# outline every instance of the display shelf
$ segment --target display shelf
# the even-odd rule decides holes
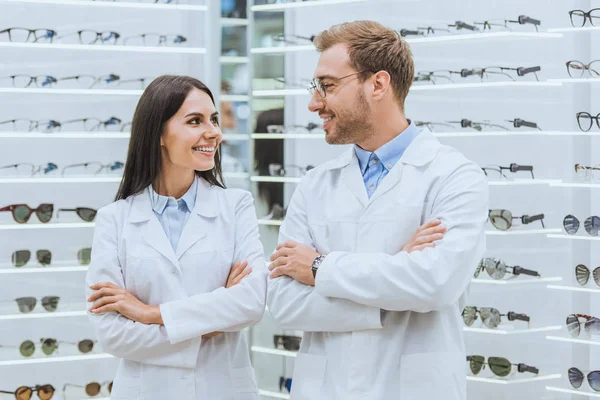
[[[293,96],[310,96],[309,90],[305,89],[277,89],[275,90],[254,90],[251,94],[255,97],[272,97]]]
[[[596,241],[600,240],[600,237],[587,236],[579,235],[571,235],[564,233],[566,234],[548,234],[547,237],[549,238],[558,239],[577,240],[592,241]],[[558,229],[559,233],[560,232],[564,230]]]
[[[248,95],[222,95],[219,97],[220,101],[237,102],[248,102],[250,98]]]
[[[283,222],[282,220],[270,220],[258,219],[258,225],[273,226],[281,226]]]
[[[30,274],[41,273],[49,273],[72,272],[84,272],[88,270],[88,266],[76,266],[68,267],[63,267],[23,267],[15,268],[17,267],[10,268],[6,268],[0,269],[0,275],[4,274],[7,275]]]
[[[458,138],[463,137],[467,138],[478,137],[487,137],[510,136],[545,136],[549,133],[545,131],[531,130],[524,130],[522,131],[516,130],[512,131],[482,131],[448,132],[433,132],[434,136],[441,138]]]
[[[547,375],[536,376],[529,378],[509,379],[495,378],[488,378],[473,376],[467,376],[467,381],[473,382],[477,382],[493,384],[503,384],[501,385],[518,384],[531,383],[548,380],[559,379],[562,377],[561,374],[551,374]]]
[[[546,386],[546,390],[548,391],[564,393],[575,395],[577,395],[587,397],[593,397],[600,398],[600,393],[587,392],[573,389],[567,389],[558,387]]]
[[[600,82],[600,79],[596,78],[562,78],[560,79],[548,79],[549,82],[556,82],[564,84],[569,84],[588,83],[596,83]]]
[[[16,48],[26,50],[37,50],[41,49],[50,50],[65,50],[82,51],[105,52],[132,52],[164,54],[206,54],[206,48],[185,47],[151,46],[137,46],[115,45],[96,45],[74,44],[46,43],[26,43],[4,42],[0,42],[0,48]]]
[[[255,5],[251,6],[251,11],[256,12],[274,12],[302,8],[306,8],[345,4],[365,2],[369,0],[308,0],[310,1],[280,3],[276,4]]]
[[[247,26],[249,25],[249,21],[248,19],[236,18],[221,18],[220,20],[221,26],[226,27],[243,26]]]
[[[600,340],[591,340],[579,339],[570,337],[552,336],[546,336],[546,340],[558,341],[572,343],[580,344],[593,345],[600,345]]]
[[[18,223],[10,224],[0,224],[0,230],[19,230],[42,229],[63,229],[86,228],[93,228],[95,225],[95,223],[85,222],[79,223],[36,223],[16,224]]]
[[[89,1],[75,0],[0,0],[0,3],[26,3],[39,4],[62,5],[99,8],[122,8],[145,9],[152,9],[164,11],[167,10],[192,11],[207,11],[207,5],[175,4],[166,4],[123,2]]]
[[[543,284],[547,282],[555,282],[562,281],[562,277],[556,277],[536,278],[520,276],[512,279],[504,280],[485,279],[479,278],[473,278],[470,282],[477,284],[507,285],[516,285],[539,284]]]
[[[121,96],[134,96],[139,97],[144,92],[141,90],[129,90],[107,89],[58,89],[36,88],[10,88],[2,87],[0,89],[0,93],[25,94],[34,94],[57,95],[98,95]]]
[[[33,139],[31,138],[40,139],[130,139],[130,132],[63,132],[51,133],[29,132],[0,132],[0,138]]]
[[[13,320],[36,319],[45,319],[49,318],[54,319],[54,318],[73,317],[79,317],[88,315],[86,311],[69,311],[67,312],[50,312],[28,313],[24,314],[4,315],[0,315],[0,320]]]
[[[249,58],[247,57],[233,56],[221,56],[219,60],[221,64],[245,64],[249,62]]]
[[[459,89],[488,88],[507,87],[560,87],[563,85],[559,82],[541,81],[540,82],[534,81],[507,81],[505,82],[489,82],[467,83],[459,83],[435,85],[414,85],[410,88],[410,92],[433,91],[437,91]]]
[[[227,172],[223,173],[223,175],[225,178],[237,179],[248,179],[250,175],[248,174],[250,173],[242,172]]]
[[[279,399],[286,399],[286,400],[290,399],[290,395],[270,390],[267,390],[259,389],[259,395],[262,396]]]
[[[547,288],[550,289],[567,291],[578,292],[599,293],[600,293],[600,288],[582,287],[581,286],[577,287],[573,286],[555,285],[547,285]]]
[[[254,182],[269,182],[290,183],[300,183],[302,179],[301,177],[286,177],[264,176],[252,176],[251,175],[250,180]]]
[[[591,189],[596,188],[600,188],[600,184],[598,183],[594,183],[572,182],[567,182],[557,181],[559,182],[551,183],[550,186],[553,187],[576,188],[589,188]]]
[[[245,141],[250,140],[250,136],[246,134],[224,134],[223,136],[223,140],[230,141]]]
[[[583,32],[596,31],[600,31],[600,27],[586,26],[584,27],[573,27],[557,28],[553,28],[547,29],[547,32],[552,33],[574,33]]]
[[[67,183],[116,183],[121,182],[122,178],[121,176],[113,177],[110,176],[106,177],[97,177],[91,176],[89,177],[47,177],[15,178],[0,178],[0,184],[31,184],[50,183],[54,184]]]
[[[495,236],[509,236],[530,235],[541,234],[546,235],[549,237],[551,233],[557,233],[562,230],[558,228],[552,228],[548,229],[523,229],[521,230],[517,229],[505,231],[495,230],[484,231],[486,235]]]
[[[252,346],[251,349],[252,352],[267,354],[274,355],[289,357],[294,358],[297,356],[297,352],[269,348],[257,346]]]
[[[406,40],[409,44],[430,44],[460,42],[466,41],[471,42],[505,41],[510,41],[528,39],[559,39],[564,36],[560,33],[536,32],[491,32],[487,33],[479,33],[467,34],[449,35],[435,36],[419,38],[410,38]]]
[[[481,328],[463,327],[463,331],[466,332],[477,333],[481,334],[504,335],[510,335],[531,334],[543,332],[557,331],[563,328],[560,326],[547,326],[543,327],[520,329],[514,329],[510,330],[506,329],[497,329]]]
[[[557,183],[561,180],[553,179],[514,179],[512,180],[488,180],[488,186],[529,186],[550,185],[553,183]]]
[[[294,45],[273,47],[253,48],[250,51],[251,54],[272,54],[289,53],[300,52],[315,51],[315,47],[311,44],[312,45]]]
[[[110,359],[115,358],[109,354],[93,354],[91,355],[72,356],[64,357],[49,357],[45,358],[25,359],[16,360],[0,361],[0,366],[7,366],[26,365],[39,364],[56,363],[63,362],[86,361],[105,359]]]
[[[305,134],[297,134],[289,133],[277,134],[259,133],[251,134],[251,139],[270,140],[293,139],[296,140],[321,140],[325,139],[325,134],[311,134],[313,133]]]
[[[587,132],[581,131],[550,131],[546,133],[549,136],[588,136],[593,137],[595,136],[600,137],[600,132],[592,130]]]

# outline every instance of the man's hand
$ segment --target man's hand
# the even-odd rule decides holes
[[[310,247],[304,244],[292,241],[288,241],[277,246],[276,252],[271,255],[270,260],[273,262],[268,266],[271,272],[270,277],[272,279],[285,275],[307,285],[314,286],[315,282],[312,270],[312,264],[314,260],[319,254]]]
[[[438,218],[424,223],[416,232],[411,239],[409,243],[406,244],[402,250],[403,251],[410,253],[414,251],[420,251],[426,248],[432,248],[436,246],[434,242],[442,239],[446,231],[446,227],[441,225],[441,222]]]
[[[109,282],[95,284],[89,287],[94,291],[88,299],[88,301],[93,303],[89,311],[94,314],[100,314],[115,311],[128,318],[134,321],[146,324],[162,324],[162,319],[158,306],[146,305],[125,289],[119,287]]]

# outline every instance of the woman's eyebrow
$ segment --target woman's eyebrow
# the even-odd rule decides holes
[[[190,112],[183,117],[186,118],[190,116],[198,116],[202,117],[205,115],[199,112]],[[220,114],[217,112],[213,112],[215,113],[211,114],[211,117],[217,116]]]

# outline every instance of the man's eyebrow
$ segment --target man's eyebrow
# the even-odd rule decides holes
[[[334,80],[338,78],[330,75],[322,75],[315,78],[316,79],[322,80],[326,79],[329,79]]]

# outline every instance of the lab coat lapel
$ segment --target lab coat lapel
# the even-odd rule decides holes
[[[350,148],[349,154],[345,155],[345,162],[348,162],[341,172],[341,178],[345,185],[354,195],[364,207],[367,205],[369,200],[360,168],[358,160],[355,154],[354,148]]]
[[[210,219],[214,218],[218,216],[218,201],[217,194],[214,188],[202,178],[197,177],[198,183],[195,205],[183,229],[176,251],[176,256],[178,260],[193,246],[199,241],[203,239],[207,236],[210,225]]]

